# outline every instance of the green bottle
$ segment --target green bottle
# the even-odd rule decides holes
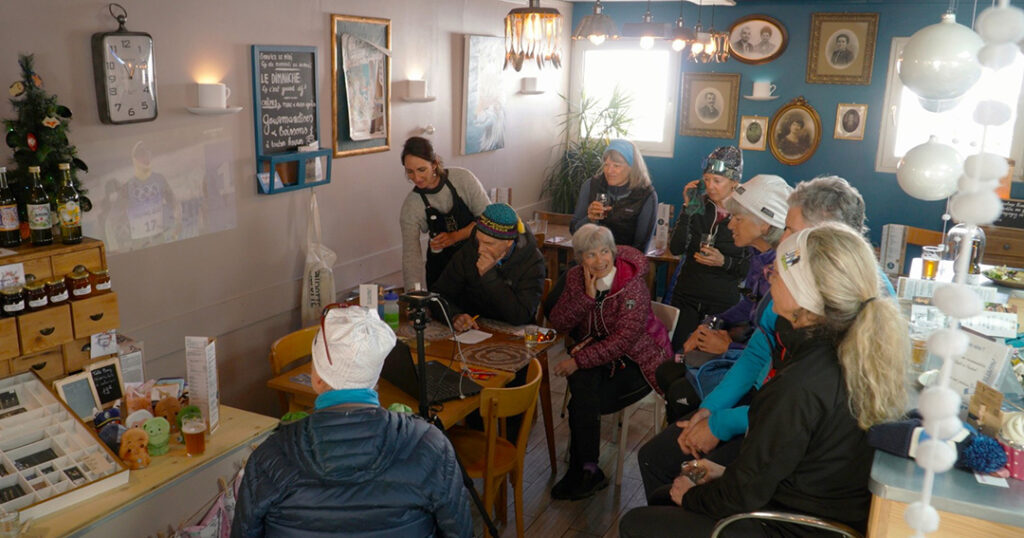
[[[76,244],[81,243],[82,239],[80,196],[74,187],[70,171],[70,163],[60,163],[58,167],[62,175],[62,183],[57,193],[57,211],[61,240],[62,244]]]
[[[19,246],[21,242],[20,233],[20,225],[17,207],[17,200],[13,191],[8,185],[6,167],[0,167],[0,247],[15,247]]]
[[[39,166],[30,166],[29,171],[31,183],[28,193],[26,206],[32,245],[37,246],[51,245],[53,241],[53,236],[51,224],[50,203],[41,183]]]

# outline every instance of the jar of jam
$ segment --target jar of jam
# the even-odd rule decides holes
[[[46,291],[44,282],[40,280],[35,280],[24,285],[24,294],[27,305],[27,312],[33,312],[41,310],[48,306],[48,297]]]
[[[88,272],[84,270],[78,270],[67,274],[65,278],[65,282],[70,295],[70,300],[78,300],[88,298],[92,293],[92,287]]]
[[[21,314],[25,311],[25,302],[23,286],[12,286],[3,289],[0,293],[0,308],[4,317],[12,317]]]
[[[45,286],[49,302],[52,305],[64,304],[68,300],[69,295],[65,281],[63,278],[54,278],[46,282]]]
[[[107,269],[101,269],[91,273],[91,283],[94,293],[94,294],[105,293],[111,291],[111,282],[109,273]]]

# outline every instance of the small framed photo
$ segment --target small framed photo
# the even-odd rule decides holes
[[[837,106],[834,134],[834,139],[847,140],[863,140],[865,131],[866,116],[868,107],[866,104],[840,103]]]
[[[811,31],[805,82],[827,84],[870,85],[878,24],[878,13],[812,13],[811,18]]]
[[[781,107],[773,116],[769,128],[769,145],[772,153],[781,163],[789,165],[798,165],[808,160],[815,152],[820,142],[821,136],[821,127],[819,115],[816,111],[801,95]]]
[[[740,74],[700,73],[684,73],[683,78],[679,128],[679,135],[730,139],[735,137],[740,81]]]
[[[747,116],[745,115],[741,117],[740,125],[739,148],[745,150],[765,151],[767,144],[767,136],[769,118],[761,116]]]
[[[769,62],[779,57],[785,50],[788,44],[788,33],[784,25],[775,18],[761,14],[756,14],[743,17],[734,22],[729,31],[730,50],[732,57],[741,62],[749,64],[761,64]]]

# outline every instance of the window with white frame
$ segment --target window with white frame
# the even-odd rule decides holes
[[[573,41],[573,68],[571,90],[573,102],[578,104],[581,92],[603,104],[608,102],[616,88],[630,98],[628,138],[634,142],[645,156],[672,157],[675,139],[674,130],[676,83],[679,71],[680,54],[671,50],[667,42],[658,44],[652,49],[640,49],[636,41],[606,42],[597,47],[585,40]]]
[[[1021,98],[1022,80],[1024,76],[1024,57],[1018,54],[1013,64],[998,71],[984,69],[981,78],[953,109],[938,113],[929,112],[921,104],[918,97],[901,83],[897,69],[900,55],[909,38],[893,38],[891,50],[884,105],[880,119],[881,124],[879,144],[876,156],[876,171],[895,173],[900,159],[912,148],[927,141],[932,134],[942,143],[954,146],[963,158],[976,153],[981,149],[984,129],[972,119],[977,103],[984,100],[995,100],[1008,104],[1013,112],[1010,120],[1002,125],[989,128],[984,142],[986,151],[1021,161],[1019,157],[1024,143],[1024,132],[1017,112]],[[1017,166],[1015,175],[1021,176],[1021,167]]]

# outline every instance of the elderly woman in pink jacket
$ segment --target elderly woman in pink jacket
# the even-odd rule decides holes
[[[641,399],[653,389],[658,390],[654,375],[658,366],[671,357],[670,339],[665,328],[653,314],[646,279],[649,264],[643,253],[629,246],[616,245],[610,229],[588,223],[576,231],[572,239],[575,254],[580,264],[568,271],[564,278],[564,289],[548,317],[557,330],[569,333],[576,343],[570,350],[570,357],[554,366],[555,375],[567,376],[571,395],[569,406],[570,443],[570,463],[568,472],[552,489],[551,498],[576,500],[592,496],[609,483],[598,465],[600,438],[600,415],[615,412]]]

